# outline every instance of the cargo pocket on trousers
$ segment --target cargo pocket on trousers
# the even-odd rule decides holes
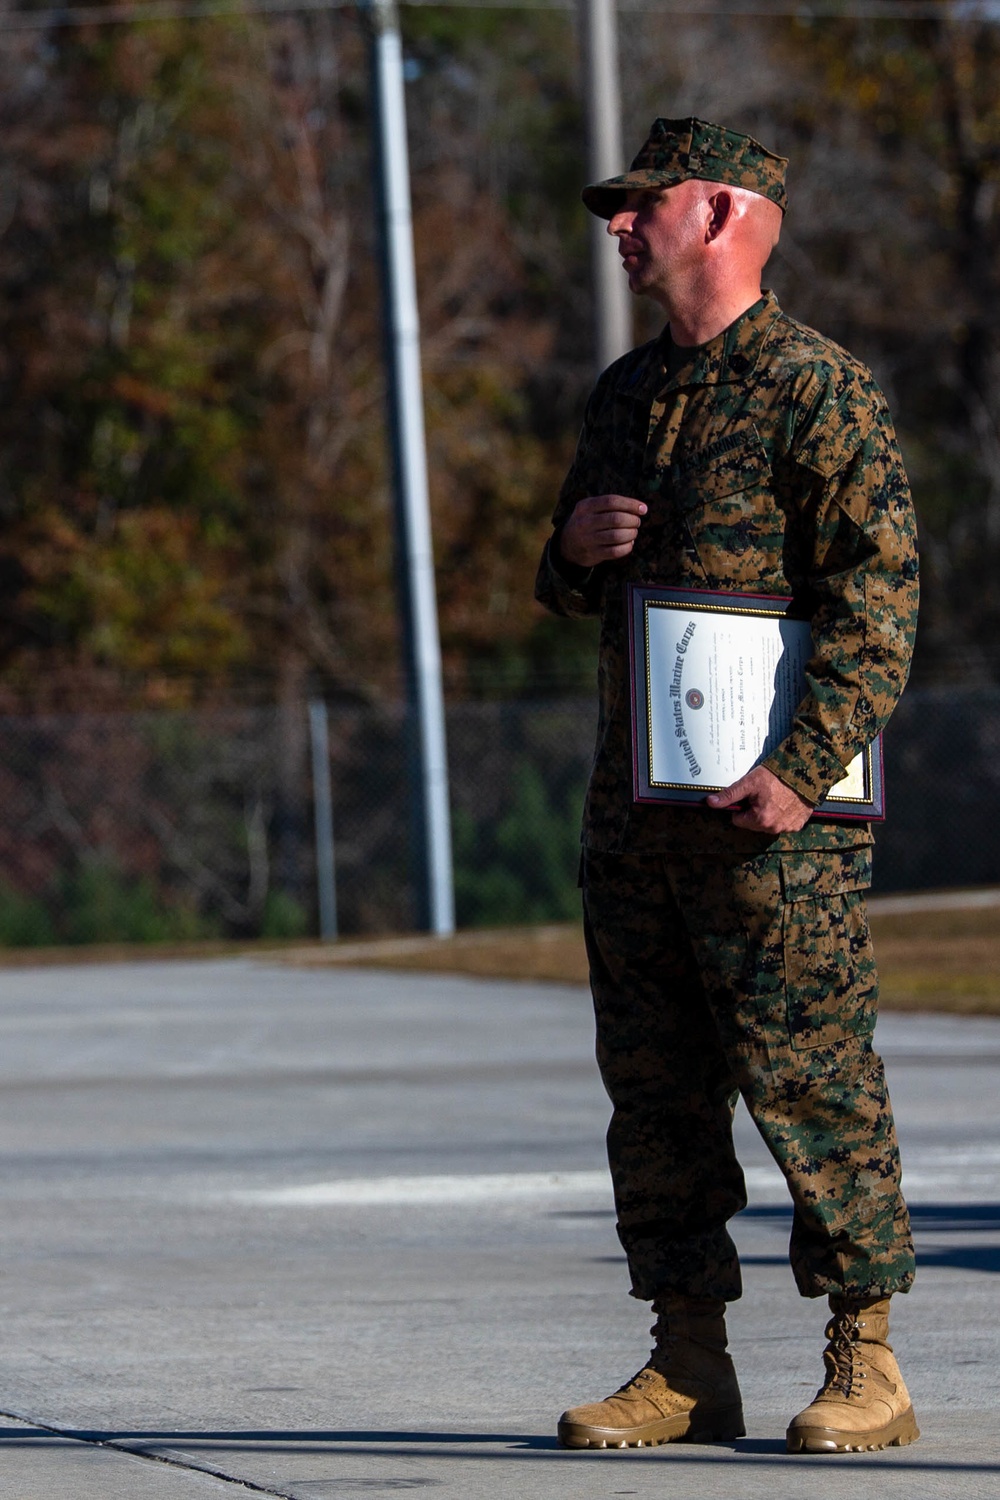
[[[862,848],[844,851],[826,851],[782,857],[784,971],[788,1027],[792,1047],[798,1051],[831,1046],[852,1037],[870,1036],[876,1020],[878,989],[864,894],[870,883],[871,849]]]

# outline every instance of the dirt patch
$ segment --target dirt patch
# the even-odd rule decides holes
[[[572,924],[524,928],[484,929],[443,938],[416,936],[358,943],[346,942],[285,953],[285,961],[304,967],[349,966],[383,967],[516,980],[586,984],[588,972],[582,928]]]
[[[871,923],[881,978],[882,1006],[887,1009],[1000,1015],[1000,908],[882,914],[872,911]],[[284,954],[285,961],[306,966],[359,965],[514,979],[586,984],[587,964],[581,927],[572,925],[485,930],[441,938],[421,936],[293,950]]]

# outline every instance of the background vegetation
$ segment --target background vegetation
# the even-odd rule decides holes
[[[6,29],[0,5],[0,711],[13,715],[267,702],[280,713],[277,807],[299,798],[307,697],[378,709],[399,696],[391,517],[385,456],[365,32],[352,9],[294,16]],[[925,597],[916,681],[990,687],[1000,678],[1000,156],[1000,28],[958,6],[937,20],[749,17],[623,11],[620,17],[626,141],[634,151],[655,115],[696,113],[749,131],[791,157],[791,212],[768,277],[789,311],[838,339],[870,363],[890,397],[920,511]],[[592,374],[583,179],[583,128],[572,12],[403,7],[416,242],[442,641],[451,698],[540,697],[589,688],[594,632],[545,618],[530,599],[535,562]],[[573,785],[545,791],[525,764],[503,817],[489,825],[458,809],[459,897],[468,920],[560,916],[572,887],[572,850],[564,848]],[[45,935],[71,905],[73,933],[98,932],[97,910],[116,909],[129,933],[206,921],[106,865],[88,856],[53,883],[0,893],[0,930]],[[282,931],[306,920],[294,891],[268,918]],[[636,307],[636,338],[656,331],[655,308]]]
[[[201,20],[0,32],[0,582],[0,691],[8,708],[187,701],[222,692],[300,699],[307,681],[360,700],[397,691],[391,536],[384,456],[365,42],[355,13],[338,11],[272,20]],[[634,149],[655,113],[697,113],[748,129],[791,156],[791,214],[771,275],[788,309],[838,338],[871,362],[890,394],[920,505],[929,596],[918,670],[995,678],[1000,497],[1000,198],[1000,28],[979,21],[796,20],[622,13],[627,140]],[[555,634],[529,601],[533,565],[591,376],[581,117],[572,16],[561,12],[404,8],[413,179],[442,629],[451,687],[458,692],[529,690],[577,671],[565,629]],[[637,336],[656,327],[640,308]]]

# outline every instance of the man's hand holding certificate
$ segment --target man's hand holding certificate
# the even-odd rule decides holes
[[[706,801],[714,809],[731,811],[734,826],[774,835],[796,831],[804,826],[815,809],[765,767],[757,766],[722,792],[709,794]]]

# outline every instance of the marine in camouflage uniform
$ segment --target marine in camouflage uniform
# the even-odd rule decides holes
[[[906,680],[918,609],[915,528],[908,487],[884,398],[868,370],[834,343],[790,318],[766,292],[722,333],[694,349],[675,346],[669,330],[611,365],[590,398],[576,455],[559,498],[535,587],[538,600],[561,616],[600,616],[599,729],[583,824],[582,884],[600,1069],[614,1108],[607,1142],[621,1236],[636,1297],[735,1299],[741,1292],[739,1264],[726,1224],[748,1201],[732,1140],[733,1107],[741,1095],[788,1183],[794,1206],[790,1252],[796,1282],[803,1295],[869,1300],[909,1289],[915,1268],[894,1126],[881,1060],[872,1047],[878,984],[865,910],[873,841],[869,825],[812,817],[799,831],[774,835],[733,826],[730,814],[701,806],[637,805],[632,801],[627,584],[775,594],[791,599],[790,614],[811,621],[814,648],[792,732],[762,764],[810,805],[818,804],[887,720]],[[698,178],[749,188],[784,207],[784,162],[748,138],[696,120],[658,122],[628,175],[585,190],[588,208],[610,220],[628,191]],[[569,564],[560,553],[561,531],[579,500],[596,495],[634,496],[647,507],[628,557],[588,569]]]

